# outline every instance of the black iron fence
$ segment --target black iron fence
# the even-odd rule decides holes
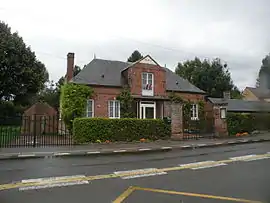
[[[65,125],[57,116],[39,115],[34,115],[30,116],[6,117],[0,117],[0,148],[9,147],[33,147],[55,145],[72,145],[73,141],[72,137]]]

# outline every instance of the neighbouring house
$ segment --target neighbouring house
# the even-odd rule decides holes
[[[45,102],[38,102],[34,104],[31,107],[24,111],[24,113],[22,117],[22,125],[21,132],[22,134],[33,135],[33,134],[38,135],[46,134],[57,133],[58,129],[58,125],[57,112],[55,109]]]
[[[226,135],[228,134],[228,130],[226,117],[227,113],[250,113],[254,114],[259,113],[259,114],[264,113],[270,113],[270,103],[266,102],[267,101],[254,100],[230,99],[230,94],[226,93],[223,98],[217,98],[207,97],[207,101],[208,101],[205,108],[208,109],[209,115],[205,115],[207,116],[214,117],[214,132],[219,135],[222,134],[222,135]]]
[[[251,87],[246,87],[243,92],[242,94],[243,96],[243,100],[256,101],[265,101],[270,102],[270,89],[266,88],[259,87],[255,88]]]
[[[78,84],[86,84],[93,88],[95,96],[87,101],[87,108],[86,117],[99,117],[120,118],[120,102],[116,99],[124,87],[128,87],[135,101],[133,108],[136,116],[141,119],[150,118],[161,118],[171,116],[171,110],[170,101],[168,95],[170,92],[174,92],[186,100],[190,100],[193,104],[191,110],[191,119],[195,120],[198,119],[198,101],[204,101],[205,96],[205,92],[195,86],[188,81],[180,77],[167,68],[161,66],[149,55],[134,63],[111,60],[98,59],[94,59],[87,65],[73,78],[74,57],[74,53],[68,53],[67,58],[67,69],[66,78],[68,82],[72,82]]]

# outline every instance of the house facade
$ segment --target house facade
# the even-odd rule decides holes
[[[137,118],[145,119],[146,118],[156,118],[171,117],[171,107],[169,97],[169,93],[173,92],[181,97],[185,100],[188,100],[193,103],[191,110],[191,119],[195,120],[198,119],[198,101],[204,101],[205,96],[205,92],[196,87],[188,81],[180,77],[167,68],[161,66],[149,55],[134,63],[99,59],[94,59],[87,65],[73,78],[74,58],[74,53],[69,53],[67,56],[67,71],[66,78],[68,82],[72,82],[78,84],[88,84],[94,91],[94,97],[88,99],[87,104],[86,117],[96,117],[119,118],[121,114],[120,109],[120,102],[116,99],[123,89],[123,88],[128,87],[135,101],[133,106],[133,110]]]
[[[270,90],[267,88],[259,87],[255,88],[251,87],[246,87],[243,92],[242,94],[243,96],[243,100],[254,101],[263,101],[270,102]]]

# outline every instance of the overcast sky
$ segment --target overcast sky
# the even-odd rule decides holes
[[[0,0],[0,19],[9,24],[13,31],[18,31],[26,43],[31,46],[38,58],[46,65],[51,79],[56,80],[66,73],[66,56],[68,52],[75,52],[76,64],[82,66],[90,62],[95,54],[97,58],[126,61],[133,50],[137,49],[144,55],[149,54],[159,63],[173,70],[179,61],[192,59],[196,56],[209,59],[217,57],[228,63],[234,82],[241,89],[247,86],[253,86],[263,57],[270,52],[270,0],[138,0],[134,1],[126,0],[67,0],[63,1],[49,0],[44,1],[30,0]]]

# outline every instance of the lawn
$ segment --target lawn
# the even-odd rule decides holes
[[[18,136],[19,136],[20,132],[20,127],[16,126],[0,126],[0,146],[4,146],[9,144],[7,143],[9,143]]]

